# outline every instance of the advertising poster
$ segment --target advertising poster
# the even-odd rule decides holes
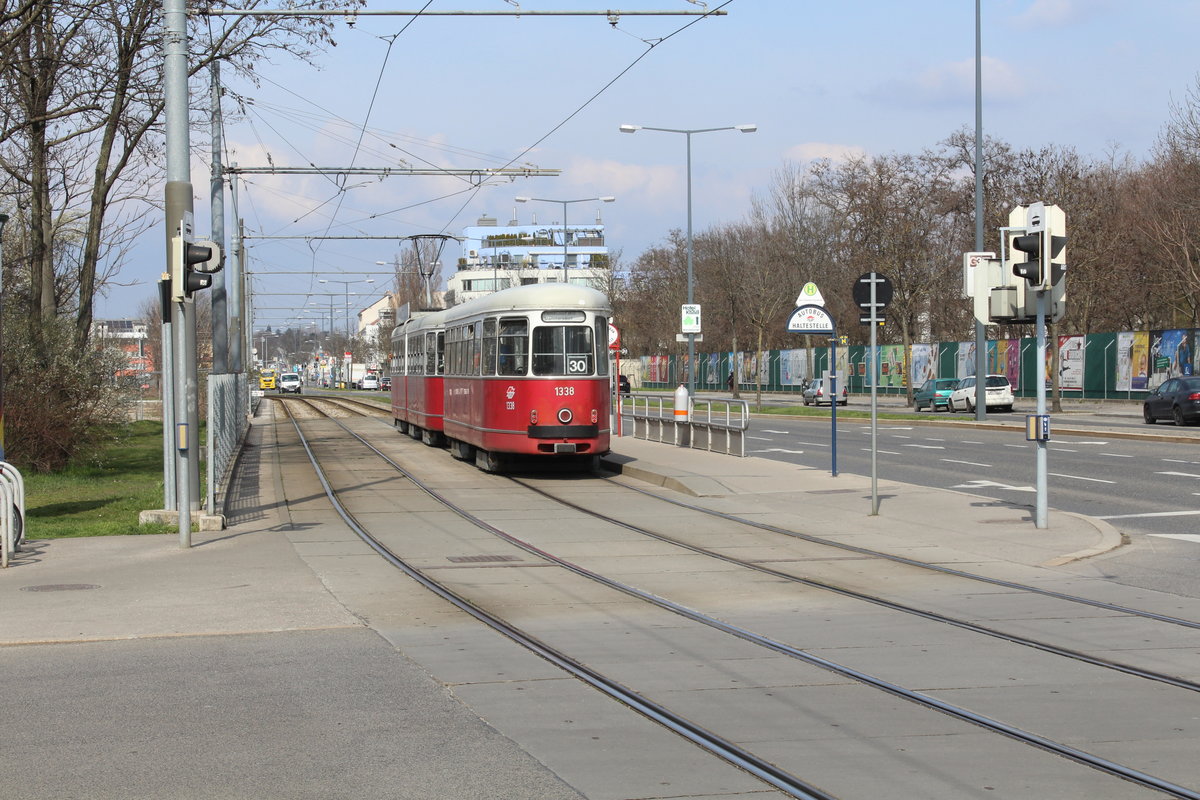
[[[1145,390],[1149,387],[1150,375],[1150,340],[1149,333],[1144,330],[1132,333],[1133,339],[1131,348],[1132,390]]]
[[[1059,336],[1059,385],[1061,389],[1082,390],[1084,385],[1084,370],[1085,336]]]
[[[958,347],[957,363],[956,367],[957,371],[955,377],[961,378],[975,374],[975,354],[976,350],[974,341],[967,342],[959,342]]]
[[[926,380],[937,378],[938,345],[934,344],[913,344],[912,348],[911,373],[912,385],[919,388]]]
[[[1132,362],[1133,340],[1134,334],[1130,332],[1121,332],[1116,335],[1116,374],[1114,386],[1117,391],[1129,391],[1133,388],[1132,379]]]
[[[1192,374],[1193,366],[1191,334],[1190,330],[1172,329],[1172,330],[1149,331],[1149,357],[1150,379],[1148,388],[1155,388],[1169,378]]]
[[[904,345],[884,345],[879,347],[880,355],[880,387],[895,388],[901,388],[905,387],[904,362]]]
[[[703,360],[704,376],[704,384],[708,386],[721,386],[725,383],[722,377],[719,373],[719,354],[710,354]]]
[[[780,350],[780,375],[781,383],[786,386],[798,386],[807,382],[808,372],[808,352],[803,349]]]

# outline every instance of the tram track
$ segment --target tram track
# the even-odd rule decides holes
[[[464,519],[532,555],[551,562],[582,577],[741,640],[814,666],[1009,738],[1055,754],[1116,777],[1180,798],[1200,798],[1200,794],[1186,787],[944,701],[807,652],[796,647],[702,613],[649,592],[595,572],[544,550],[482,519],[421,482],[416,475],[335,419],[336,423],[419,488]],[[777,770],[769,761],[761,760],[708,730],[701,729],[662,706],[645,707],[643,695],[614,684],[592,669],[532,637],[406,564],[356,520],[337,498],[337,492],[325,478],[317,456],[306,441],[299,420],[292,419],[298,435],[340,516],[376,551],[417,580],[446,599],[589,683],[683,735],[699,735],[698,743],[796,797],[831,797],[810,783]],[[1189,681],[1126,668],[1050,646],[1020,641],[1004,634],[976,628],[962,620],[950,622],[941,615],[926,613],[875,597],[887,608],[950,624],[970,630],[1083,661],[1089,665],[1113,669],[1191,691],[1199,687]],[[563,500],[523,483],[524,487],[564,505],[636,532],[778,578],[798,580],[796,576],[673,541]],[[806,585],[861,600],[863,594],[808,581]],[[684,732],[663,721],[678,717]]]

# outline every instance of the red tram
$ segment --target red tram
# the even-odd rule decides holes
[[[482,469],[495,470],[505,454],[590,458],[592,462],[609,449],[610,390],[607,351],[610,306],[604,294],[585,287],[561,284],[536,284],[504,290],[458,306],[405,321],[393,332],[393,370],[392,405],[394,421],[399,429],[430,444],[448,443],[455,458],[474,460]]]

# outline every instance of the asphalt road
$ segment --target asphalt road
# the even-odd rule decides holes
[[[1136,585],[1200,597],[1200,449],[1195,440],[1181,437],[1176,441],[1147,441],[1109,436],[1103,431],[1086,435],[1052,434],[1047,457],[1048,506],[1103,519],[1127,536],[1131,545],[1075,569]],[[953,425],[908,425],[890,422],[878,424],[875,448],[878,477],[945,489],[955,489],[1033,507],[1036,501],[1036,444],[1026,441],[1022,426],[1003,430]],[[746,453],[832,471],[835,445],[830,419],[783,420],[759,417],[751,424]],[[838,472],[870,475],[872,446],[869,420],[839,418],[835,451]],[[1108,431],[1152,432],[1169,437],[1178,430],[1170,426],[1148,426],[1135,419],[1106,419],[1103,424]],[[1011,422],[1012,414],[998,417]]]

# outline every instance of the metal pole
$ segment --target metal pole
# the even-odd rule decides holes
[[[4,294],[3,273],[3,232],[9,217],[6,213],[0,213],[0,354],[3,354],[3,298]],[[5,461],[4,440],[4,420],[3,399],[4,377],[3,362],[0,358],[0,462]]]
[[[192,188],[190,183],[188,114],[186,0],[164,0],[164,93],[165,107],[167,180],[165,188],[166,230],[169,263],[171,238],[192,233]],[[189,302],[172,302],[174,351],[173,400],[175,416],[174,429],[166,433],[173,438],[176,468],[175,475],[180,547],[191,547],[191,482],[189,477],[192,436],[188,435],[189,404],[188,383],[184,375],[188,359],[186,330],[189,326]],[[190,383],[194,392],[196,378],[192,375]]]
[[[1037,333],[1037,362],[1036,366],[1037,382],[1037,414],[1040,419],[1046,414],[1045,364],[1046,348],[1046,331],[1045,324],[1046,292],[1038,289],[1037,296],[1036,329]],[[1036,507],[1035,528],[1046,529],[1048,525],[1048,500],[1047,496],[1048,442],[1040,436],[1036,442]]]
[[[878,516],[879,506],[877,471],[877,381],[878,371],[877,334],[877,283],[876,276],[873,272],[871,276],[870,291],[870,329],[870,373],[871,395],[871,479],[872,493],[871,516]]]
[[[562,201],[563,209],[563,280],[564,284],[569,284],[568,271],[568,244],[567,211],[568,201]]]
[[[219,61],[213,60],[211,67],[211,172],[210,191],[211,239],[225,252],[223,180],[223,171],[221,151],[222,133],[222,118],[220,100],[220,80]],[[212,370],[216,375],[228,372],[228,356],[229,348],[226,279],[225,271],[221,270],[213,276],[211,303],[213,363]],[[209,487],[210,497],[213,490]]]
[[[226,282],[226,289],[228,293],[229,344],[228,370],[235,373],[245,372],[244,342],[246,337],[245,320],[242,309],[242,291],[244,267],[242,260],[242,236],[238,202],[237,181],[236,177],[231,180],[231,208],[234,225],[231,240],[230,256],[226,261],[225,271],[229,273]]]
[[[692,150],[691,146],[692,132],[686,130],[686,164],[687,186],[687,304],[694,305],[693,239],[692,182]],[[695,396],[695,333],[688,333],[688,392],[689,398]]]
[[[980,0],[976,0],[976,23],[975,28],[976,50],[975,148],[975,252],[982,252],[984,245],[984,213],[983,190],[982,139],[982,108],[981,23]],[[975,410],[977,422],[986,420],[986,394],[984,403],[978,402],[978,387],[986,388],[987,362],[987,352],[986,329],[985,324],[977,319],[975,323],[975,339],[976,353],[975,364],[977,401]]]
[[[831,470],[833,478],[838,476],[837,461],[837,430],[836,426],[838,397],[836,363],[837,335],[835,329],[830,338],[830,371],[831,429]]]

